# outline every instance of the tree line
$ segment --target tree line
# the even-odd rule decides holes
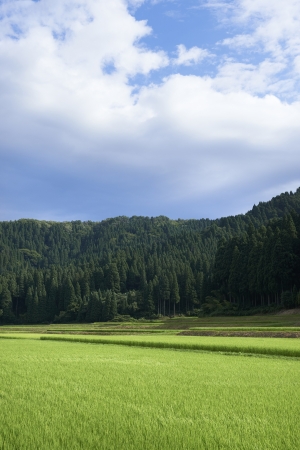
[[[57,321],[85,321],[89,322],[111,320],[117,316],[156,317],[161,315],[192,314],[203,311],[210,302],[218,306],[223,302],[242,307],[296,301],[300,286],[297,277],[300,200],[300,188],[294,193],[284,193],[265,203],[260,203],[245,215],[232,216],[214,220],[171,220],[163,216],[154,218],[144,217],[119,217],[99,222],[85,222],[77,221],[60,223],[25,219],[0,223],[0,323],[39,323]],[[292,301],[287,292],[292,292]]]
[[[241,307],[251,307],[277,305],[283,305],[287,307],[300,306],[300,215],[293,212],[280,219],[274,219],[257,229],[250,225],[246,233],[220,242],[216,256],[213,274],[214,295],[209,297],[208,302],[214,299],[229,302],[230,306]]]

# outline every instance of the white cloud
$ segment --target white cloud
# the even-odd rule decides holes
[[[76,2],[72,0],[58,1],[46,0],[40,3],[12,1],[3,3],[1,7],[2,23],[0,41],[0,73],[2,105],[7,120],[15,121],[15,117],[24,114],[26,120],[35,120],[37,115],[58,122],[90,126],[105,130],[112,116],[120,113],[123,108],[126,112],[134,103],[132,89],[128,84],[128,77],[140,73],[145,74],[169,64],[165,53],[161,51],[155,52],[138,45],[139,39],[151,32],[145,21],[136,21],[127,11],[125,3],[121,0],[112,0],[108,2],[92,0]],[[13,39],[7,35],[13,23],[22,31],[19,39]],[[105,72],[105,64],[110,61],[115,67],[115,72],[110,75]],[[66,35],[64,40],[54,39],[53,31],[58,35],[65,31]]]
[[[141,6],[145,1],[146,0],[127,0],[127,3],[129,6],[136,7],[136,8]]]
[[[270,53],[274,57],[283,59],[288,56],[292,57],[300,53],[300,37],[299,33],[300,19],[300,4],[298,0],[285,0],[284,5],[281,0],[234,0],[230,13],[229,18],[246,29],[246,32],[224,40],[224,44],[240,47],[248,47],[258,45],[262,46],[263,50]]]
[[[139,40],[151,33],[151,28],[147,26],[146,21],[137,21],[128,13],[125,2],[121,0],[113,0],[107,2],[92,0],[68,0],[62,1],[54,0],[46,0],[37,3],[30,1],[19,2],[15,0],[3,3],[0,10],[1,22],[1,44],[6,46],[11,41],[10,36],[15,35],[21,42],[15,40],[15,48],[23,47],[24,53],[30,40],[35,42],[38,47],[47,46],[45,57],[48,55],[49,45],[58,60],[62,60],[66,65],[90,71],[99,77],[102,64],[106,61],[113,61],[118,71],[125,75],[133,75],[137,73],[147,73],[151,70],[155,70],[168,64],[168,60],[164,52],[153,52],[138,45]],[[60,41],[59,37],[64,37]]]
[[[173,201],[179,198],[204,195],[219,190],[249,185],[273,175],[289,173],[291,179],[300,162],[298,147],[300,136],[300,103],[294,99],[287,103],[279,98],[295,91],[295,81],[289,76],[281,78],[281,74],[287,68],[286,57],[293,57],[292,70],[300,74],[300,67],[296,33],[288,30],[287,22],[292,24],[298,8],[297,3],[289,0],[291,20],[285,19],[286,24],[279,33],[274,24],[279,18],[279,1],[269,7],[266,1],[234,1],[237,7],[235,19],[248,24],[245,34],[226,41],[226,45],[243,47],[261,45],[271,53],[257,63],[225,58],[220,62],[216,77],[175,75],[164,78],[161,83],[145,86],[136,94],[129,82],[130,77],[151,72],[172,64],[172,68],[197,64],[211,55],[207,50],[196,47],[188,49],[182,44],[177,47],[177,58],[171,60],[165,52],[150,50],[141,44],[141,39],[152,31],[145,21],[137,21],[128,13],[126,1],[120,0],[44,0],[40,2],[5,0],[0,7],[0,108],[2,119],[0,123],[1,144],[0,152],[18,157],[22,154],[40,164],[79,174],[83,177],[97,180],[99,165],[110,164],[135,171],[158,174],[168,193],[168,200]],[[131,5],[138,5],[139,1],[131,1]],[[285,36],[285,46],[281,40],[281,36]],[[262,31],[265,23],[267,32]]]
[[[300,55],[298,56],[294,59],[294,69],[295,73],[299,74],[297,75],[300,76]]]
[[[279,95],[293,91],[294,85],[293,80],[278,80],[278,76],[285,68],[284,63],[273,62],[267,59],[258,65],[251,64],[247,64],[229,60],[222,64],[219,69],[218,75],[214,81],[214,87],[218,90],[227,92],[242,91],[254,94],[253,95],[271,93]]]
[[[298,59],[300,55],[300,4],[298,0],[285,0],[284,4],[279,0],[233,0],[229,5],[226,1],[216,3],[212,1],[208,1],[207,5],[217,12],[219,18],[234,36],[222,40],[225,52],[228,46],[232,54],[230,61],[226,60],[219,65],[219,73],[216,80],[216,86],[235,89],[244,89],[248,92],[261,95],[272,93],[287,101],[299,99],[299,89],[300,79],[298,67]],[[237,29],[242,29],[242,33],[237,33]]]
[[[184,65],[188,66],[194,64],[198,64],[204,59],[210,56],[210,54],[206,49],[202,49],[198,47],[195,46],[187,50],[185,46],[181,44],[177,46],[177,53],[178,55],[176,59],[173,59],[173,64],[178,65]]]
[[[295,103],[291,105],[285,104],[274,96],[270,95],[263,98],[259,98],[245,92],[217,92],[214,86],[216,80],[209,78],[202,78],[195,76],[188,76],[174,75],[165,81],[163,86],[154,86],[143,90],[138,104],[144,108],[150,108],[153,112],[152,122],[156,122],[163,129],[181,134],[183,139],[188,139],[188,142],[212,144],[244,141],[248,150],[252,145],[254,153],[258,150],[272,152],[273,148],[278,147],[289,138],[292,129],[297,136],[300,117],[300,103]],[[201,154],[201,146],[198,153]]]

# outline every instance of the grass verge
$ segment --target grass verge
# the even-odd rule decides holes
[[[87,343],[98,344],[107,344],[142,347],[148,347],[160,349],[198,350],[216,352],[254,354],[293,357],[300,357],[300,342],[288,339],[271,339],[272,343],[268,338],[264,339],[254,338],[237,338],[195,337],[175,336],[165,336],[165,338],[154,336],[145,337],[133,336],[123,336],[119,338],[108,336],[104,337],[76,336],[46,336],[44,335],[39,339],[44,340]]]

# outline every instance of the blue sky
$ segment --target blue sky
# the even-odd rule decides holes
[[[13,220],[26,217],[48,220],[98,220],[121,215],[165,215],[171,218],[213,218],[245,212],[257,203],[285,191],[295,190],[300,184],[300,95],[300,4],[298,0],[248,0],[6,0],[0,1],[0,220]]]

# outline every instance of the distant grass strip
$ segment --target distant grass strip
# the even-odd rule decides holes
[[[90,325],[92,325],[96,327],[111,326],[121,326],[126,325],[124,326],[130,325],[131,327],[154,326],[158,325],[163,324],[166,322],[164,321],[150,321],[142,320],[140,321],[127,321],[121,322],[123,321],[118,322],[118,321],[99,322],[95,322]]]
[[[257,331],[259,332],[261,331],[266,332],[270,331],[271,332],[280,332],[284,331],[288,332],[291,331],[300,332],[300,327],[190,327],[189,329],[193,331],[229,331],[227,332],[234,331],[249,331],[253,332]]]
[[[148,334],[155,333],[161,333],[170,332],[170,330],[158,329],[160,330],[147,329],[143,329],[133,328],[129,329],[123,328],[117,328],[89,329],[78,329],[72,328],[74,329],[60,329],[58,330],[48,329],[47,332],[55,333],[58,332],[82,332],[98,334],[101,333],[150,333]]]
[[[278,344],[278,346],[269,346],[266,342],[265,346],[252,344],[254,345],[243,345],[236,343],[214,341],[215,337],[210,339],[212,340],[204,342],[200,340],[193,342],[189,340],[183,341],[174,340],[172,335],[169,339],[162,341],[155,340],[117,339],[109,337],[109,339],[81,336],[83,337],[73,336],[46,336],[44,335],[39,338],[42,340],[47,340],[101,344],[106,344],[130,346],[144,347],[148,347],[166,349],[193,350],[216,352],[255,354],[292,357],[300,357],[300,347],[298,346],[293,347],[283,346]]]
[[[24,338],[20,335],[15,335],[7,334],[5,335],[0,335],[0,339],[22,339]]]
[[[39,340],[42,335],[43,334],[31,333],[20,333],[16,332],[18,333],[10,333],[0,334],[0,339],[28,339]]]
[[[218,328],[237,328],[235,327],[244,328],[260,327],[263,328],[275,328],[286,327],[288,328],[293,327],[297,327],[298,329],[297,323],[299,323],[299,319],[296,324],[294,320],[293,324],[288,323],[278,322],[267,322],[253,321],[249,322],[233,321],[229,323],[228,322],[216,323],[199,323],[194,325],[198,325],[192,328],[211,328],[209,327]]]

